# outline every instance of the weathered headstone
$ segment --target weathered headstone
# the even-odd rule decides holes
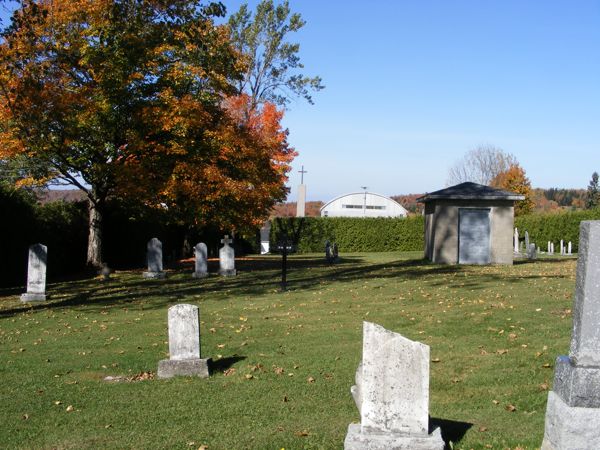
[[[101,276],[103,281],[107,281],[110,279],[110,275],[112,272],[112,271],[109,266],[105,263],[103,263],[101,268],[99,272],[100,276]]]
[[[559,356],[556,362],[553,389],[549,392],[546,413],[544,439],[542,445],[542,450],[587,449],[600,449],[600,283],[600,221],[582,221],[580,225],[579,250],[573,311],[573,328],[569,356]]]
[[[38,243],[29,247],[27,281],[27,289],[26,293],[22,294],[20,298],[22,302],[38,301],[42,301],[46,300],[46,292],[45,294],[46,282],[47,252],[47,248],[45,245]]]
[[[177,375],[207,377],[209,376],[209,359],[201,359],[199,317],[199,310],[197,306],[186,304],[178,304],[169,308],[168,313],[169,359],[159,361],[157,374],[159,378],[169,378]]]
[[[332,251],[331,244],[328,239],[325,243],[325,256],[327,261],[330,262],[331,262],[332,258]]]
[[[334,243],[332,247],[332,258],[333,262],[338,262],[339,260],[339,253],[338,244],[336,243]]]
[[[553,241],[552,243],[551,241],[551,254],[554,255],[555,250],[554,245]]]
[[[167,275],[163,271],[163,259],[162,244],[160,240],[156,238],[152,238],[147,245],[147,262],[148,270],[142,274],[144,278],[163,278]]]
[[[519,233],[517,228],[515,228],[514,231],[514,239],[513,237],[514,243],[514,253],[519,253]]]
[[[421,343],[412,341],[373,323],[363,322],[363,339],[362,360],[356,372],[356,385],[350,389],[361,416],[361,424],[349,424],[344,444],[344,450],[377,450],[398,449],[443,450],[444,444],[439,427],[429,435],[429,346]]]
[[[529,251],[530,245],[530,240],[528,231],[525,231],[525,247],[526,251]]]
[[[535,243],[531,243],[527,251],[527,258],[531,260],[535,260],[537,257],[537,251]]]
[[[220,265],[219,274],[223,276],[235,276],[237,273],[235,267],[235,251],[229,244],[233,242],[227,234],[221,241],[224,245],[219,252],[219,259]]]
[[[568,243],[567,249],[567,253],[568,255],[572,255],[572,243],[570,240]]]
[[[192,277],[199,278],[203,278],[208,276],[208,271],[207,260],[208,262],[207,253],[207,247],[205,243],[199,243],[194,247],[195,261],[195,270]]]
[[[550,254],[551,254],[551,243],[552,242],[548,241],[547,246],[547,253]]]

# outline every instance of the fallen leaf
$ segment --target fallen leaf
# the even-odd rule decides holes
[[[487,431],[487,427],[483,426],[482,426],[480,427],[479,428],[479,432],[483,432]]]
[[[438,358],[433,358],[432,361],[433,362],[435,363],[440,362],[440,359]]]
[[[550,385],[546,382],[543,383],[539,385],[540,390],[544,391],[548,390],[549,386]]]
[[[499,349],[495,352],[498,354],[502,355],[508,353],[508,350],[506,349]]]
[[[66,408],[66,412],[70,412],[74,411],[74,407],[71,405],[70,405]]]
[[[499,403],[499,401],[494,399],[492,402],[496,405],[500,404]]]
[[[228,368],[223,372],[224,376],[228,376],[233,375],[236,371],[236,369],[234,368]]]
[[[284,372],[284,368],[280,367],[275,367],[274,370],[275,373],[279,375],[283,374]]]
[[[308,383],[313,383],[315,382],[315,378],[311,376],[310,375],[307,379]]]
[[[517,408],[513,405],[511,404],[507,404],[505,407],[506,410],[510,412],[512,412],[516,411]]]
[[[249,380],[254,378],[255,377],[251,374],[247,374],[246,373],[245,378]]]
[[[29,419],[29,415],[27,414],[23,414],[22,417],[23,420],[27,420]]]
[[[298,431],[294,433],[295,435],[300,437],[304,437],[309,435],[309,432],[306,430],[301,430],[303,431]]]

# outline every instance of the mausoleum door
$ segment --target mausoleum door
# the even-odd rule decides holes
[[[459,208],[459,255],[458,260],[459,264],[490,264],[490,209],[466,208]]]

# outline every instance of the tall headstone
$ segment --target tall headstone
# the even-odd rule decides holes
[[[156,238],[152,238],[147,245],[147,262],[148,270],[142,274],[144,278],[163,278],[167,275],[163,271],[163,259],[162,244],[160,240]]]
[[[554,247],[554,243],[552,241],[551,243],[551,254],[554,255],[554,251],[555,251]]]
[[[306,192],[306,185],[304,185],[303,180],[304,173],[308,173],[304,169],[304,165],[299,173],[301,173],[301,182],[298,188],[297,208],[296,215],[298,217],[305,217]]]
[[[233,242],[227,234],[221,241],[224,245],[219,252],[219,259],[220,265],[219,274],[223,276],[235,276],[237,273],[235,267],[235,251],[229,244]]]
[[[569,241],[567,247],[567,253],[568,255],[572,255],[572,243],[573,242]]]
[[[270,239],[271,223],[268,219],[260,230],[260,251],[261,255],[264,254],[268,254],[270,251]]]
[[[409,340],[376,324],[363,321],[363,339],[362,360],[356,372],[356,385],[350,389],[360,413],[361,423],[349,425],[344,444],[344,450],[357,450],[361,449],[377,450],[400,449],[443,450],[444,444],[439,427],[429,435],[429,346]]]
[[[547,246],[547,253],[550,254],[551,254],[551,243],[552,242],[548,241]]]
[[[519,233],[517,228],[515,228],[514,231],[514,239],[513,237],[514,243],[514,253],[519,253]]]
[[[587,449],[600,449],[600,282],[600,221],[582,221],[580,225],[579,250],[573,311],[573,328],[569,356],[559,356],[556,362],[553,389],[549,392],[546,413],[544,439],[542,445],[542,450]]]
[[[326,240],[325,245],[325,255],[327,262],[331,262],[332,260],[332,249],[331,244],[329,240]]]
[[[47,254],[47,248],[45,245],[38,243],[29,247],[28,260],[27,285],[27,289],[26,293],[22,294],[20,298],[22,302],[41,301],[46,300],[46,292],[45,294],[46,282]]]
[[[560,243],[560,255],[564,255],[564,242],[561,238]]]
[[[208,266],[207,247],[205,243],[199,243],[194,247],[195,261],[195,270],[193,274],[193,278],[203,278],[208,276]]]
[[[525,231],[525,247],[526,251],[529,251],[530,245],[530,240],[528,231]]]
[[[177,375],[207,377],[209,376],[209,359],[201,359],[199,317],[199,310],[197,306],[186,304],[178,304],[169,308],[168,313],[169,359],[159,361],[157,374],[159,378],[169,378]]]

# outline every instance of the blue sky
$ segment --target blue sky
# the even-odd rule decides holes
[[[475,1],[387,0],[382,2],[290,0],[293,11],[301,13],[308,24],[291,39],[301,44],[301,57],[307,75],[320,75],[327,88],[314,96],[315,106],[300,100],[292,102],[283,123],[290,131],[289,141],[300,152],[290,176],[291,200],[296,199],[300,165],[305,165],[308,200],[326,200],[367,185],[370,191],[390,195],[431,191],[444,188],[449,168],[469,150],[481,144],[491,144],[515,155],[535,187],[586,188],[593,171],[600,171],[600,1]],[[242,2],[223,0],[229,11],[235,11]]]

